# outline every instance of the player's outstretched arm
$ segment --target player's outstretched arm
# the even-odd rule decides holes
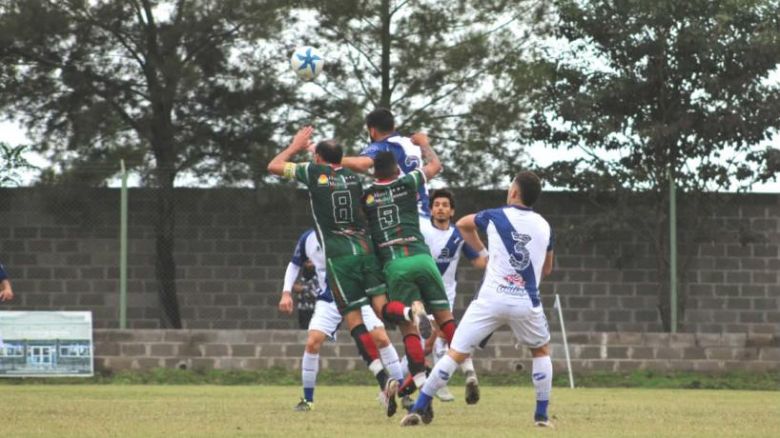
[[[436,176],[443,168],[440,160],[438,156],[430,146],[427,134],[423,133],[415,133],[410,138],[413,143],[421,148],[422,156],[425,164],[422,169],[423,173],[425,174],[426,180],[429,180]]]
[[[457,221],[456,225],[465,242],[481,255],[481,257],[485,257],[485,246],[478,235],[477,228],[475,221],[476,214],[471,214],[461,218],[461,219]]]
[[[358,156],[354,157],[343,157],[342,159],[341,166],[356,172],[362,173],[366,173],[372,168],[374,164],[374,160],[372,158],[365,156]]]
[[[311,144],[311,135],[313,132],[313,127],[309,126],[305,126],[297,132],[289,146],[272,159],[267,168],[269,172],[283,177],[286,166],[295,155],[309,148]]]

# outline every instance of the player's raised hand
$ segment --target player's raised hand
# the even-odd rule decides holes
[[[293,300],[290,292],[285,290],[282,294],[278,307],[280,312],[290,315],[293,311]]]
[[[302,152],[300,151],[306,150],[311,142],[311,136],[314,130],[312,126],[305,126],[299,130],[294,137],[289,147],[298,152]]]
[[[418,132],[411,135],[410,139],[414,145],[426,147],[431,145],[429,143],[429,138],[427,134],[422,132]]]

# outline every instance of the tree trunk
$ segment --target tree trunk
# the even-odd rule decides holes
[[[161,320],[163,327],[180,329],[182,326],[176,287],[176,266],[174,258],[174,250],[175,240],[174,235],[175,219],[174,188],[173,183],[175,175],[172,166],[163,165],[158,168],[157,172],[159,185],[157,192],[156,255],[156,274],[158,285],[158,294],[162,311]]]

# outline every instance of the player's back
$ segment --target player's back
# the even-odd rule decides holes
[[[360,202],[363,192],[359,177],[348,169],[321,164],[309,163],[298,168],[296,178],[305,183],[309,191],[312,211],[315,222],[315,228],[327,258],[332,258],[350,255],[370,254],[372,250],[370,240],[366,230],[365,224],[359,211]]]
[[[421,148],[413,143],[410,138],[402,136],[398,133],[394,133],[382,140],[371,142],[361,153],[362,156],[367,156],[373,159],[381,152],[391,152],[394,156],[402,175],[407,175],[413,170],[421,168],[423,161]],[[422,185],[417,191],[418,210],[424,214],[429,214],[427,185]]]
[[[515,206],[507,206],[500,208],[481,211],[475,217],[475,224],[486,233],[488,238],[489,257],[484,280],[478,295],[480,299],[496,296],[530,300],[533,307],[540,306],[539,289],[543,267],[547,253],[552,247],[552,231],[547,221],[531,209]]]
[[[416,170],[411,173],[395,180],[386,182],[376,181],[366,192],[363,199],[363,203],[368,219],[372,237],[378,249],[379,256],[383,263],[399,258],[420,254],[431,254],[420,231],[420,226],[416,195],[418,187],[424,184],[424,176],[421,171]]]

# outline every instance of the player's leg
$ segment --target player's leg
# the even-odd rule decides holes
[[[435,339],[431,348],[432,352],[434,366],[447,354],[448,346],[443,334],[437,325],[434,335]],[[437,391],[436,396],[441,402],[450,402],[455,400],[455,398],[449,390],[448,386],[446,384]]]
[[[314,394],[319,366],[319,352],[322,345],[329,336],[333,337],[341,320],[341,316],[337,309],[335,304],[322,301],[317,301],[315,305],[315,310],[309,323],[309,328],[307,340],[301,364],[301,374],[303,390],[303,397],[295,409],[298,411],[308,411],[314,408]]]
[[[363,320],[374,342],[378,349],[380,358],[385,368],[391,377],[399,382],[403,381],[403,371],[398,354],[389,337],[382,322],[376,315],[370,306],[362,306],[361,311]]]
[[[519,311],[511,321],[510,326],[518,342],[529,347],[533,357],[532,372],[532,378],[536,394],[536,407],[534,415],[534,421],[537,426],[546,427],[552,427],[547,413],[552,385],[553,371],[549,345],[550,335],[548,325],[541,306]]]
[[[414,425],[426,420],[426,416],[432,415],[430,407],[432,399],[438,389],[445,385],[458,367],[468,357],[478,343],[502,324],[503,320],[494,316],[494,312],[489,303],[475,299],[469,306],[462,320],[461,327],[453,338],[448,354],[438,362],[431,372],[429,377],[421,389],[417,400],[407,416],[402,421],[401,425]]]

